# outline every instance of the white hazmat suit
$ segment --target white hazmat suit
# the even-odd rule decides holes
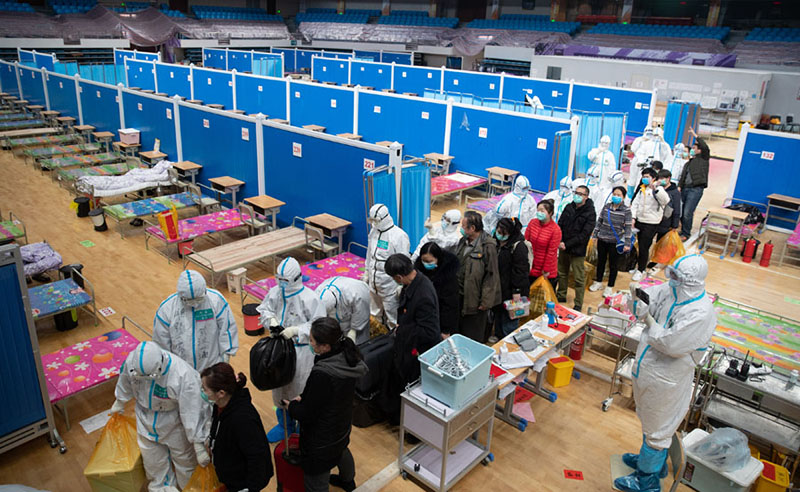
[[[631,162],[627,184],[628,184],[629,195],[632,195],[634,187],[638,186],[641,176],[641,171],[645,168],[649,166],[652,161],[660,161],[665,164],[671,157],[671,152],[668,145],[650,126],[645,128],[643,136],[636,138],[631,146],[631,151],[635,154]]]
[[[535,216],[537,208],[537,202],[530,194],[530,183],[526,176],[518,175],[513,184],[512,192],[507,194],[493,209],[486,213],[483,219],[484,230],[486,230],[488,234],[493,235],[498,222],[503,218],[517,218],[522,225],[523,234],[528,224]]]
[[[153,341],[183,359],[199,372],[219,362],[226,361],[237,352],[239,344],[237,326],[228,303],[219,291],[212,289],[207,289],[204,277],[198,272],[191,270],[186,270],[180,274],[177,285],[177,292],[163,301],[156,312],[153,327]]]
[[[673,157],[668,162],[664,162],[664,169],[668,170],[672,173],[671,182],[675,183],[679,182],[684,166],[688,160],[689,155],[684,144],[679,142],[674,147]]]
[[[599,146],[589,151],[588,158],[593,166],[598,166],[598,182],[600,183],[609,176],[612,172],[616,171],[617,167],[616,158],[613,153],[609,150],[611,141],[610,137],[606,135],[600,138]]]
[[[116,400],[111,412],[123,412],[124,403],[132,399],[136,400],[135,412],[137,424],[138,444],[141,450],[144,468],[149,481],[148,490],[152,492],[181,488],[185,486],[198,463],[198,458],[207,463],[208,459],[203,444],[208,434],[212,406],[202,398],[201,379],[199,373],[183,360],[152,342],[141,342],[127,357],[121,368],[115,391]]]
[[[357,345],[370,339],[370,296],[369,287],[363,281],[347,277],[336,276],[328,279],[318,286],[315,292],[324,305],[328,316],[336,319],[339,323],[343,333],[350,337]]]
[[[389,330],[397,326],[397,312],[399,301],[399,286],[384,270],[385,261],[393,254],[403,254],[409,257],[410,241],[407,233],[395,225],[387,207],[382,204],[375,204],[370,208],[368,222],[372,225],[368,238],[368,248],[365,266],[365,278],[370,289],[371,299],[371,314],[379,319],[384,313]]]
[[[452,209],[445,212],[442,217],[440,226],[427,224],[428,231],[421,239],[411,257],[413,262],[419,257],[421,248],[429,242],[434,242],[443,249],[453,253],[461,237],[460,230],[461,212],[456,209]]]
[[[558,190],[553,190],[546,194],[542,199],[552,199],[554,202],[554,215],[553,219],[557,222],[562,212],[567,205],[573,201],[573,191],[577,184],[571,180],[567,175],[560,182]]]
[[[613,171],[601,185],[598,195],[601,199],[595,202],[599,214],[605,204],[609,203],[613,192],[613,188],[625,185],[625,178],[622,171]],[[626,205],[630,206],[630,201],[626,196],[624,199]]]

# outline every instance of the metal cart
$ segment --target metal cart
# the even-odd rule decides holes
[[[490,384],[480,391],[459,410],[451,410],[421,393],[419,383],[409,386],[401,396],[401,417],[399,431],[399,468],[404,479],[411,475],[431,488],[441,492],[449,489],[480,462],[485,465],[494,460],[490,450],[494,418],[494,407],[498,389],[496,381],[492,380]],[[423,441],[408,451],[404,451],[404,438],[406,431]],[[486,429],[485,443],[480,443],[479,434],[485,425]]]

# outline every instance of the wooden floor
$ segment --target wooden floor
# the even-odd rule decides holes
[[[85,276],[95,285],[98,309],[110,306],[117,312],[95,327],[83,313],[79,328],[65,333],[57,332],[51,323],[42,322],[38,328],[41,353],[48,353],[119,327],[123,314],[146,327],[151,327],[154,313],[161,300],[173,293],[181,267],[152,251],[146,251],[140,231],[123,240],[113,231],[95,233],[89,219],[78,219],[69,207],[71,196],[49,179],[4,151],[0,155],[0,209],[6,217],[10,209],[25,221],[31,243],[45,238],[62,254],[65,263],[83,263]],[[537,396],[531,404],[537,420],[523,433],[496,419],[493,446],[496,461],[487,467],[479,466],[461,481],[455,490],[472,491],[494,490],[581,491],[611,490],[609,455],[637,450],[642,436],[638,420],[624,400],[605,414],[599,406],[608,393],[608,383],[586,376],[558,390],[559,399],[553,404]],[[82,475],[100,431],[87,435],[77,422],[108,409],[114,401],[112,387],[104,387],[73,398],[70,409],[72,428],[68,433],[59,414],[55,420],[70,450],[64,456],[51,449],[43,437],[0,455],[0,483],[17,483],[52,491],[81,491],[90,489]],[[710,274],[707,290],[783,314],[796,316],[797,307],[784,299],[800,299],[797,289],[800,269],[749,266],[736,259],[720,260],[709,253]],[[357,482],[362,483],[397,458],[397,431],[384,425],[365,429],[353,429],[351,448],[357,463]],[[240,327],[241,352],[231,360],[236,369],[248,373],[248,351],[257,339],[244,336],[238,296],[227,292],[221,282],[219,287],[230,303]],[[253,390],[255,403],[267,428],[276,424],[270,394]],[[416,486],[397,477],[385,490],[417,490]],[[726,169],[712,169],[715,182],[727,189]],[[581,470],[584,481],[565,480],[564,469]],[[434,219],[455,204],[444,202],[435,206]],[[708,192],[700,207],[710,206],[720,193]],[[598,304],[599,293],[587,293],[586,306]],[[590,355],[588,363],[608,370],[607,363]],[[629,280],[624,272],[617,284],[624,288]],[[262,278],[266,273],[249,270],[248,276]],[[78,243],[90,239],[96,246],[87,248]],[[275,490],[274,479],[267,490]],[[302,253],[299,260],[311,260]]]

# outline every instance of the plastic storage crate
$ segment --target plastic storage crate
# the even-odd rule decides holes
[[[789,473],[787,469],[779,465],[761,459],[764,466],[761,475],[756,483],[755,492],[784,492],[789,486],[790,482]]]
[[[509,316],[511,320],[522,318],[529,315],[530,309],[530,303],[527,297],[521,297],[519,301],[509,300],[503,302],[504,307],[507,311]]]
[[[121,142],[128,145],[134,145],[139,144],[140,140],[140,131],[136,129],[128,128],[124,129],[120,129],[118,130]]]
[[[551,358],[547,364],[547,368],[546,379],[549,385],[555,388],[566,386],[570,383],[574,366],[574,362],[569,357],[563,356]]]
[[[421,355],[419,359],[421,366],[421,379],[422,391],[427,395],[454,409],[459,409],[476,393],[486,386],[488,381],[492,357],[495,353],[494,349],[474,341],[456,333]],[[450,348],[448,340],[452,340],[456,348],[471,369],[459,378],[440,372],[434,365],[441,354]]]
[[[690,451],[690,447],[708,435],[706,431],[699,429],[693,429],[683,440],[683,444],[686,451],[686,467],[681,482],[700,492],[747,492],[761,474],[763,467],[763,463],[751,456],[748,462],[741,469],[729,472],[718,472],[713,467],[696,456]]]

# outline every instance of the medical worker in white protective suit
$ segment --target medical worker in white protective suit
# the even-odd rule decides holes
[[[441,227],[427,222],[424,226],[429,230],[421,239],[411,257],[413,262],[417,259],[423,246],[429,242],[434,242],[442,248],[450,252],[454,252],[459,241],[462,237],[460,233],[461,212],[457,209],[452,209],[447,211],[442,215],[441,222]]]
[[[324,305],[328,316],[334,318],[339,322],[342,332],[358,345],[370,339],[370,294],[368,285],[360,280],[347,277],[336,276],[326,280],[317,287],[315,293]]]
[[[326,315],[325,307],[313,290],[305,288],[302,282],[302,273],[299,263],[293,257],[287,257],[279,263],[275,276],[278,285],[271,289],[257,309],[259,313],[262,326],[269,327],[282,326],[283,330],[279,336],[293,340],[296,351],[296,366],[294,378],[289,384],[272,390],[272,397],[276,410],[278,424],[267,433],[267,440],[272,443],[283,440],[285,432],[284,427],[285,411],[281,406],[282,399],[291,400],[301,394],[313,365],[314,355],[309,345],[310,326],[313,321]],[[290,434],[296,431],[295,422],[290,420],[287,425]]]
[[[530,221],[535,218],[537,209],[537,202],[530,194],[530,184],[528,178],[522,175],[516,177],[513,185],[512,192],[507,194],[493,209],[486,213],[483,219],[483,223],[484,229],[488,234],[493,235],[499,220],[503,218],[517,218],[523,226],[522,231],[524,234],[525,229]]]
[[[137,424],[138,444],[141,451],[144,468],[149,481],[148,488],[149,492],[164,491],[176,491],[185,486],[198,464],[204,466],[211,462],[204,443],[210,426],[212,406],[203,397],[200,374],[184,361],[152,342],[141,342],[127,357],[121,368],[115,391],[115,400],[110,413],[122,413],[126,402],[132,399],[136,400],[135,412]]]
[[[664,166],[663,169],[668,170],[672,173],[671,181],[677,184],[679,182],[684,166],[689,158],[689,153],[684,144],[679,142],[674,147],[673,157],[668,161],[663,162]]]
[[[602,208],[605,204],[610,202],[614,187],[624,186],[625,180],[624,173],[621,171],[615,171],[605,178],[599,189],[599,210],[602,210]],[[625,196],[624,201],[627,206],[630,206],[630,199]],[[597,207],[597,202],[595,202],[595,203]]]
[[[598,147],[595,148],[589,151],[588,158],[593,166],[599,166],[598,179],[601,182],[617,169],[617,165],[615,156],[610,150],[610,146],[611,140],[609,136],[605,135],[601,137]]]
[[[633,312],[647,324],[638,346],[633,371],[633,388],[637,414],[642,424],[644,439],[639,455],[628,453],[623,456],[623,461],[637,471],[615,480],[615,488],[624,491],[660,492],[660,478],[666,475],[666,457],[673,435],[681,424],[690,404],[695,366],[700,362],[716,326],[716,317],[711,298],[705,293],[705,280],[709,267],[701,255],[686,255],[664,271],[670,283],[648,288],[649,306],[640,300],[634,301]]]
[[[554,201],[554,212],[553,219],[557,222],[560,217],[561,213],[568,204],[573,202],[573,191],[577,184],[570,179],[569,176],[562,178],[559,185],[559,189],[548,192],[542,199],[550,199]],[[584,183],[582,179],[580,183]]]
[[[153,327],[153,340],[163,348],[179,356],[199,372],[219,362],[228,362],[231,356],[235,355],[239,346],[237,326],[228,303],[219,291],[207,288],[204,277],[198,271],[186,270],[180,274],[177,285],[177,292],[163,301],[156,312]]]
[[[664,142],[660,135],[660,128],[657,133],[652,127],[648,126],[644,130],[643,136],[636,138],[631,146],[631,150],[634,154],[631,164],[627,183],[628,187],[628,196],[632,198],[635,187],[639,185],[641,177],[641,171],[645,168],[649,166],[652,161],[660,161],[664,164],[671,159],[671,152],[668,144]]]
[[[407,233],[395,225],[387,207],[382,204],[374,204],[370,209],[368,219],[371,228],[368,238],[368,248],[365,269],[365,278],[370,289],[371,299],[371,314],[380,320],[385,315],[387,327],[392,330],[397,324],[397,311],[399,303],[399,286],[384,270],[385,261],[393,254],[403,254],[409,257],[410,241]]]

